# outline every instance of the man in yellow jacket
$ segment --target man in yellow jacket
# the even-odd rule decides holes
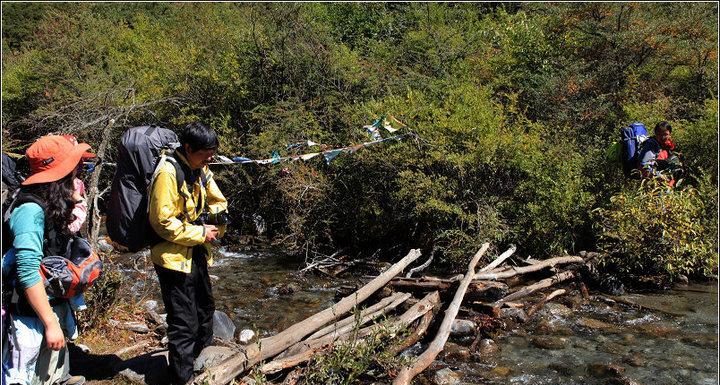
[[[192,376],[194,362],[202,349],[211,344],[213,336],[213,316],[215,307],[208,267],[212,262],[210,244],[225,231],[225,223],[205,223],[200,219],[208,217],[204,213],[214,214],[227,212],[227,202],[214,180],[208,165],[218,146],[218,138],[213,130],[200,123],[191,123],[185,127],[180,136],[181,147],[159,165],[152,183],[149,200],[149,218],[151,226],[163,240],[151,248],[151,258],[158,276],[163,300],[167,314],[170,370],[170,383],[175,384],[186,384]]]

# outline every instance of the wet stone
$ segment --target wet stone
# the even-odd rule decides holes
[[[574,334],[571,328],[559,322],[542,319],[537,324],[536,331],[540,334],[542,334],[568,336],[574,335]]]
[[[543,308],[538,313],[544,317],[551,316],[560,317],[564,317],[568,316],[572,314],[572,310],[563,304],[551,302],[552,303],[546,303]]]
[[[451,342],[447,342],[443,350],[443,358],[447,360],[455,360],[460,361],[467,360],[471,353],[469,349],[465,347]]]
[[[510,374],[511,370],[509,367],[496,367],[491,370],[491,374],[502,377],[506,377]]]
[[[444,368],[436,372],[434,376],[433,375],[433,380],[434,384],[439,385],[451,385],[458,384],[462,375],[448,368]]]
[[[296,283],[290,283],[284,284],[277,286],[277,293],[280,295],[287,295],[295,293],[301,291],[302,289],[300,285]]]
[[[553,363],[548,366],[548,368],[555,371],[560,374],[564,376],[571,376],[573,373],[573,368],[569,365],[567,365],[563,363]]]
[[[595,319],[591,318],[581,318],[577,323],[587,328],[595,330],[599,330],[614,333],[620,333],[620,327]]]
[[[496,353],[500,350],[496,342],[491,339],[483,339],[479,342],[478,347],[478,352],[482,355],[491,355]]]
[[[249,329],[245,329],[240,332],[238,341],[243,344],[247,344],[252,341],[255,337],[255,332]]]
[[[477,330],[477,325],[473,322],[468,320],[460,319],[455,319],[451,326],[451,335],[467,335],[472,334]]]
[[[526,322],[528,318],[524,310],[515,308],[500,308],[500,317],[502,318],[511,320],[515,322],[522,323]]]
[[[617,377],[621,376],[625,369],[619,365],[602,363],[597,363],[593,364],[588,364],[587,369],[587,373],[592,376],[597,378],[612,377]]]
[[[645,363],[644,359],[637,355],[628,355],[623,358],[622,362],[634,367],[644,367],[646,363]]]
[[[567,346],[567,339],[560,337],[530,337],[530,343],[534,346],[543,349],[548,349],[552,350],[563,349]]]

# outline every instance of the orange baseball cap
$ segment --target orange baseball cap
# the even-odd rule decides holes
[[[75,145],[66,138],[58,135],[48,135],[38,139],[27,149],[26,154],[32,174],[20,184],[27,185],[52,182],[59,180],[71,173],[78,165],[84,154],[91,148],[87,143],[80,143]]]

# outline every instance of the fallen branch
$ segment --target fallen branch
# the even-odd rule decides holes
[[[435,311],[429,311],[423,315],[418,324],[410,335],[403,341],[399,344],[392,347],[387,350],[392,356],[403,351],[413,345],[421,339],[425,334],[435,315]]]
[[[405,278],[409,278],[415,273],[423,270],[429,266],[433,259],[435,251],[435,249],[433,249],[427,261],[421,265],[412,269],[406,274]]]
[[[443,292],[451,289],[459,285],[459,280],[452,279],[441,279],[433,277],[413,278],[396,277],[388,283],[395,290],[401,291],[418,292],[438,291]],[[466,297],[470,300],[483,300],[492,302],[506,295],[508,291],[508,287],[505,283],[493,281],[472,280],[467,290]]]
[[[401,293],[396,293],[383,299],[379,302],[361,311],[359,317],[361,319],[365,319],[368,317],[371,319],[392,309],[409,298],[411,294]],[[316,339],[324,336],[334,331],[338,331],[349,325],[353,325],[357,320],[356,316],[352,315],[342,320],[327,326],[311,335],[306,340]],[[395,303],[396,301],[402,299],[402,301]]]
[[[511,246],[511,247],[503,253],[492,262],[490,264],[479,270],[479,272],[486,272],[492,270],[500,265],[516,251],[516,246],[512,245]]]
[[[508,278],[516,275],[539,271],[543,269],[557,265],[576,263],[582,263],[586,261],[582,257],[574,256],[567,256],[563,257],[558,257],[545,260],[532,265],[514,268],[498,272],[489,272],[479,273],[475,275],[475,279],[482,280],[495,280]]]
[[[218,385],[223,385],[228,383],[251,366],[261,361],[276,355],[328,323],[338,318],[366,299],[378,290],[420,256],[420,250],[413,249],[400,261],[393,265],[373,280],[361,288],[355,293],[340,300],[337,304],[293,325],[276,335],[259,340],[258,343],[248,346],[246,352],[239,352],[229,357],[200,375],[191,381],[197,384]]]
[[[349,339],[354,333],[346,333],[338,336],[330,335],[311,341],[305,341],[306,350],[290,356],[275,360],[262,366],[260,370],[264,374],[273,373],[288,368],[293,367],[311,359],[315,355],[331,347],[335,343]],[[427,295],[410,308],[400,316],[391,320],[388,327],[402,327],[410,324],[417,319],[432,311],[440,305],[439,292],[434,292]],[[383,326],[382,324],[376,324],[359,330],[355,335],[356,338],[363,338],[373,333]]]
[[[506,302],[513,301],[526,296],[538,290],[546,288],[554,285],[558,283],[575,277],[575,273],[570,271],[566,271],[557,274],[549,278],[541,280],[534,284],[522,288],[497,301],[497,303],[501,303]]]
[[[530,308],[527,313],[528,318],[529,317],[539,310],[549,301],[554,298],[558,296],[566,293],[566,289],[559,289],[552,292]]]
[[[412,365],[401,370],[397,377],[393,380],[393,385],[408,385],[414,377],[428,367],[442,350],[449,336],[452,323],[458,312],[466,291],[472,280],[475,275],[475,268],[478,262],[490,245],[486,242],[472,259],[469,264],[468,270],[446,312],[438,333],[425,352],[418,356]]]

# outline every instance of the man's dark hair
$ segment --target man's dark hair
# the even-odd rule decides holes
[[[666,121],[662,121],[658,123],[657,123],[654,129],[654,132],[657,133],[668,130],[666,131],[672,132],[672,128],[670,124]]]
[[[218,137],[214,130],[199,122],[194,122],[186,125],[180,134],[179,139],[181,144],[188,144],[193,152],[200,150],[211,150],[216,149],[219,145]]]

